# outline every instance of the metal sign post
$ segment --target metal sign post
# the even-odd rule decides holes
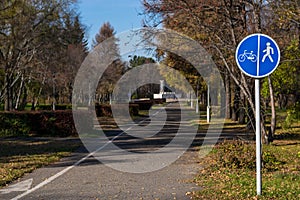
[[[255,79],[255,105],[256,131],[256,169],[257,191],[257,195],[261,195],[262,187],[261,167],[261,138],[260,119],[260,79]]]
[[[257,192],[257,196],[262,194],[261,158],[262,152],[261,148],[262,144],[261,140],[261,136],[260,103],[260,79],[269,75],[276,69],[279,64],[280,60],[280,51],[278,46],[274,40],[270,37],[266,35],[262,34],[252,34],[243,39],[238,46],[236,50],[236,56],[235,56],[238,67],[240,68],[242,72],[251,77],[255,78],[255,103],[256,135],[256,174]]]

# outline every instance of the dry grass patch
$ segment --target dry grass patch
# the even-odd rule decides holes
[[[71,139],[69,140],[42,139],[24,138],[17,138],[15,139],[2,139],[0,142],[0,187],[2,187],[14,180],[15,180],[21,177],[26,173],[30,173],[37,168],[44,166],[57,161],[61,158],[70,155],[70,153],[80,146],[80,141]]]

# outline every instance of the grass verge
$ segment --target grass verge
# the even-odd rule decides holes
[[[205,158],[200,163],[204,168],[195,179],[195,182],[203,189],[193,193],[193,198],[196,199],[300,199],[300,140],[283,140],[275,141],[272,145],[263,146],[263,161],[262,184],[262,195],[258,197],[256,193],[255,151],[255,144],[238,141],[226,141],[216,146],[210,154]]]
[[[21,177],[26,173],[30,173],[37,168],[53,163],[57,161],[63,157],[70,155],[70,153],[80,146],[79,140],[69,140],[45,139],[23,138],[16,138],[4,139],[2,138],[0,142],[0,188],[13,181]]]

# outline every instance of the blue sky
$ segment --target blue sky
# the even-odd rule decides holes
[[[87,26],[88,30],[87,35],[90,45],[92,40],[98,32],[103,23],[108,22],[112,25],[117,33],[133,29],[142,27],[142,22],[143,16],[139,15],[142,11],[142,7],[141,0],[79,0],[78,8],[81,15],[82,23]]]

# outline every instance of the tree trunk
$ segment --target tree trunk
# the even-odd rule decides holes
[[[252,94],[250,98],[251,98],[251,101],[253,105],[251,107],[250,102],[249,100],[248,103],[248,108],[247,106],[248,112],[248,117],[247,115],[248,119],[247,128],[249,130],[253,130],[255,131],[256,118],[255,117],[255,92],[253,88],[251,88],[251,94]]]
[[[238,121],[239,111],[239,107],[240,95],[240,91],[239,87],[235,84],[234,85],[234,97],[232,109],[232,115],[231,119],[234,121]]]
[[[42,91],[45,84],[46,77],[44,75],[42,82],[41,86],[40,86],[36,99],[34,103],[34,108],[36,108],[38,104]]]
[[[221,92],[221,107],[220,116],[221,118],[225,118],[225,110],[227,106],[226,105],[225,91],[223,89]]]
[[[9,111],[12,110],[12,100],[13,102],[11,87],[11,79],[8,72],[8,69],[5,69],[5,81],[4,79],[5,88],[4,92],[5,94],[5,98],[4,109],[5,111]]]
[[[272,141],[274,137],[276,126],[276,114],[275,105],[274,94],[272,82],[270,76],[268,76],[268,82],[270,94],[271,111],[271,125],[268,135],[269,142],[273,142]]]
[[[239,111],[239,115],[238,120],[239,124],[245,124],[245,120],[246,116],[245,109],[246,106],[245,97],[244,93],[241,90],[240,92],[240,98]]]
[[[22,100],[20,104],[19,109],[24,110],[27,104],[27,100],[28,92],[26,86],[24,86],[23,91],[24,89],[23,94]]]
[[[287,107],[287,96],[284,94],[279,94],[278,102],[280,109],[283,109]]]
[[[22,74],[21,81],[18,94],[17,97],[15,106],[15,110],[18,110],[19,108],[21,97],[24,86],[24,82],[25,78],[24,80],[24,74]]]
[[[35,109],[35,100],[34,96],[33,96],[31,104],[31,111],[34,111]]]
[[[261,135],[262,143],[265,144],[269,144],[269,140],[268,135],[266,129],[265,122],[262,117],[261,115],[261,120],[260,124],[261,128]]]
[[[252,108],[248,106],[247,108],[248,112],[247,119],[247,127],[246,125],[247,130],[254,130],[255,132],[255,114]]]
[[[231,117],[231,98],[230,83],[230,76],[228,72],[226,72],[225,75],[225,84],[226,100],[225,116],[226,119],[230,119]]]

